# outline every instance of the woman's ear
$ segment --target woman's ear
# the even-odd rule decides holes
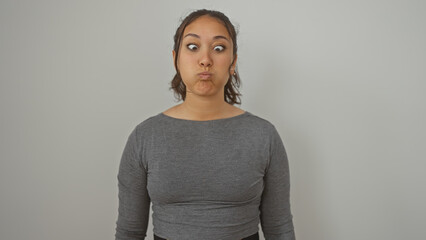
[[[235,55],[234,59],[231,65],[231,75],[233,75],[235,71],[236,64],[238,55]]]
[[[177,71],[177,67],[175,63],[176,63],[175,59],[176,61],[175,57],[176,59],[176,53],[173,49],[172,51],[173,60],[173,64],[174,66],[176,71]]]

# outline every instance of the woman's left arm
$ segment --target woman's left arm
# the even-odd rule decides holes
[[[261,211],[261,224],[263,233],[266,240],[295,240],[295,236],[290,205],[290,183],[289,166],[286,151],[282,141],[275,127],[273,127],[271,135],[270,146],[270,155],[269,164],[264,179],[264,187],[260,209]]]

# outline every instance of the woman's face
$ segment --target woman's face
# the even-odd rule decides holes
[[[180,72],[181,77],[186,87],[187,94],[195,94],[201,96],[212,96],[220,94],[224,96],[224,88],[230,75],[233,74],[236,62],[236,55],[234,63],[233,48],[233,44],[226,28],[218,19],[207,16],[201,16],[186,27],[183,33],[177,61],[177,66]],[[175,53],[173,50],[173,57],[175,58]]]

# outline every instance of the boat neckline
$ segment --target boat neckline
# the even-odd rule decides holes
[[[217,119],[203,120],[195,120],[178,118],[167,115],[162,112],[159,113],[158,115],[159,115],[166,118],[174,120],[187,122],[202,123],[214,122],[230,120],[239,118],[251,114],[247,111],[244,111],[244,112],[238,115],[230,117]]]

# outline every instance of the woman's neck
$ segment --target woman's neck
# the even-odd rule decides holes
[[[177,106],[177,109],[180,115],[184,116],[189,119],[200,120],[206,120],[222,118],[226,116],[233,107],[233,106],[229,104],[223,100],[221,102],[217,102],[207,100],[193,101],[186,99],[184,102]]]
[[[177,118],[195,120],[203,121],[208,120],[226,118],[235,116],[245,112],[239,108],[232,105],[226,102],[223,97],[214,99],[205,97],[187,95],[184,102],[173,107],[165,111],[164,114]]]

